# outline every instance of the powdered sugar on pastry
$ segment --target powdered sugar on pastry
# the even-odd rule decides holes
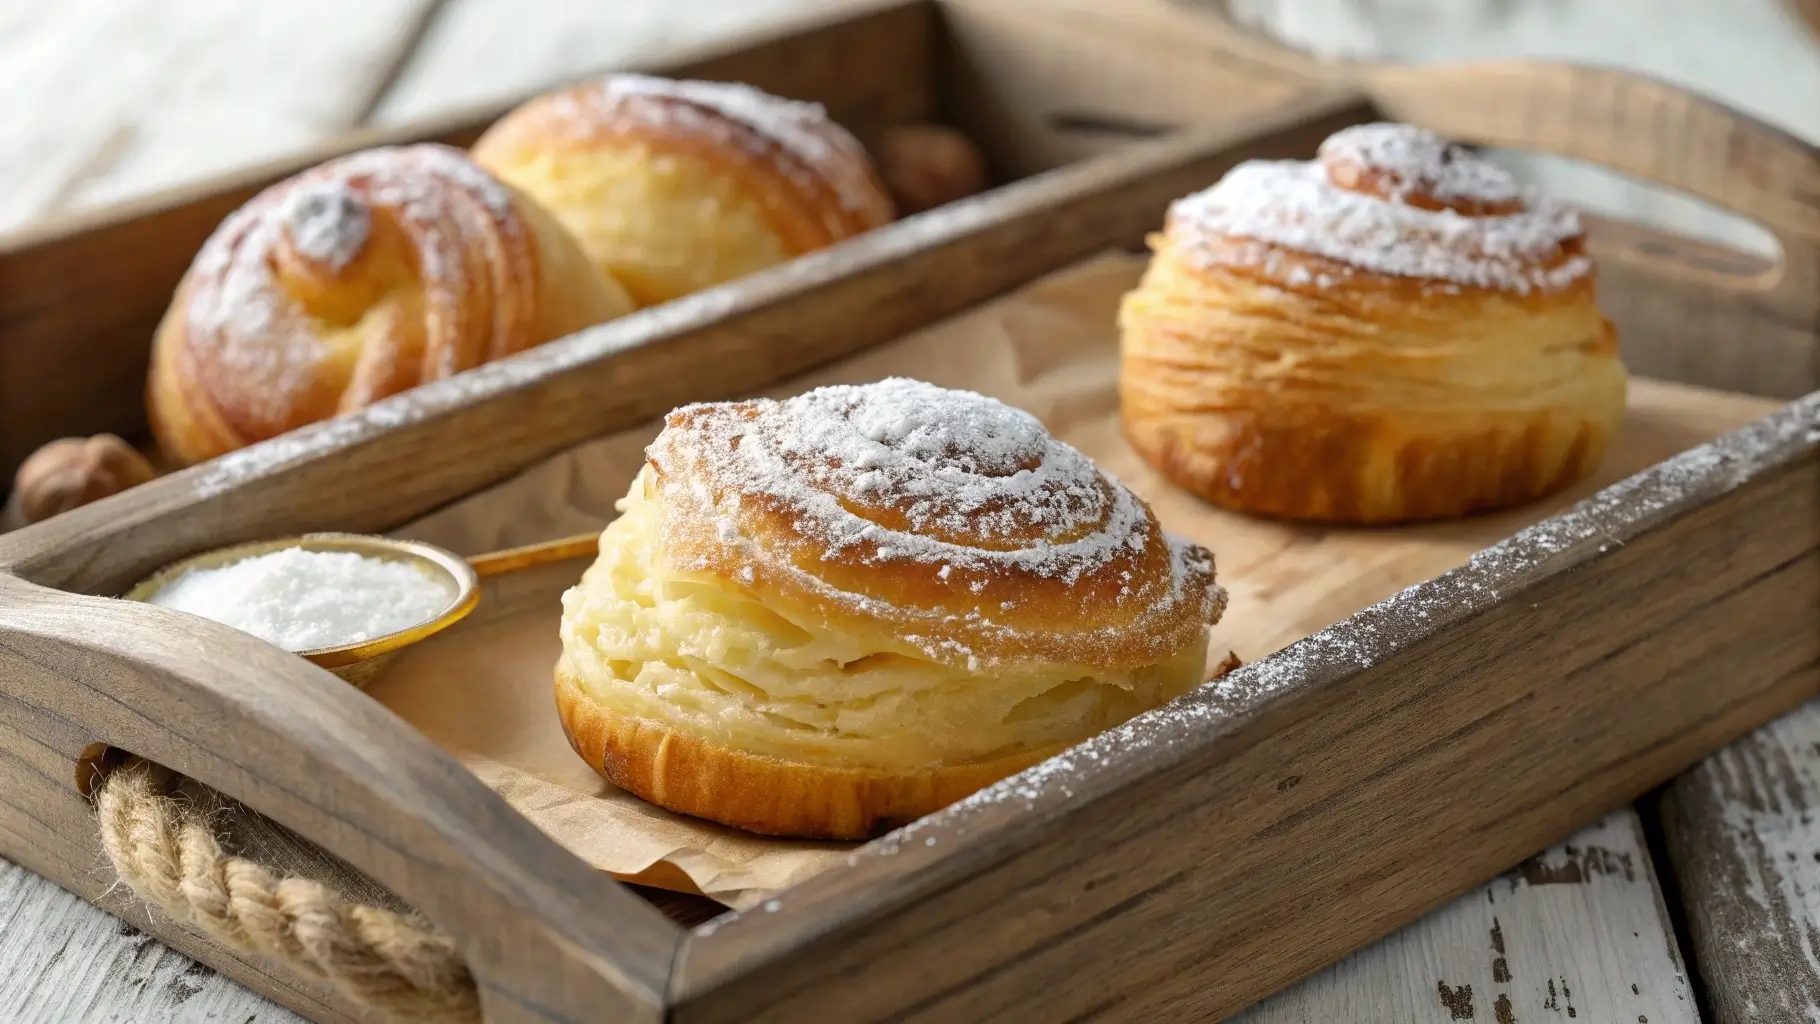
[[[346,273],[370,242],[376,217],[387,217],[406,237],[423,291],[428,377],[446,376],[496,354],[497,346],[525,347],[537,271],[529,239],[506,189],[454,149],[433,145],[374,149],[336,160],[268,189],[223,222],[201,249],[187,277],[187,346],[202,387],[221,380],[210,396],[228,420],[249,437],[267,437],[320,417],[325,410],[302,400],[307,389],[323,384],[319,364],[328,357],[318,317],[294,296],[296,283],[308,282],[303,291],[318,291]],[[491,320],[459,316],[456,307],[478,295],[492,302]],[[468,247],[477,246],[490,257],[480,263],[467,258]],[[345,407],[357,407],[379,396],[357,393]]]
[[[1093,606],[1058,631],[1056,660],[1095,661],[1082,647],[1181,646],[1181,629],[1149,629],[1157,623],[1190,619],[1195,630],[1217,617],[1223,594],[1213,583],[1213,557],[1202,547],[1164,535],[1146,505],[1077,450],[1051,437],[1036,418],[982,395],[896,378],[868,385],[825,387],[788,400],[698,405],[678,409],[648,453],[660,485],[667,521],[679,534],[703,538],[699,555],[688,541],[677,545],[671,557],[729,576],[747,569],[843,609],[900,621],[907,636],[929,650],[966,659],[985,646],[1036,644],[1053,614],[1031,595]],[[1080,624],[1104,613],[1117,623],[1096,639]]]
[[[754,418],[713,417],[701,422],[707,445],[730,451],[737,493],[774,497],[794,511],[796,528],[835,549],[866,546],[863,557],[876,562],[903,559],[967,566],[1014,565],[1042,576],[1070,577],[1102,564],[1119,549],[1142,550],[1147,540],[1148,514],[1129,491],[1107,479],[1077,450],[1051,438],[1035,417],[973,392],[947,390],[901,377],[871,385],[827,387],[766,407]],[[903,516],[904,528],[883,527],[875,513],[888,509]]]
[[[833,190],[845,210],[889,220],[889,210],[879,211],[881,192],[871,173],[869,156],[857,140],[829,117],[820,104],[789,100],[743,84],[673,79],[626,73],[609,75],[582,89],[556,94],[554,103],[578,128],[624,119],[708,134],[721,142],[741,145],[761,156],[766,142],[782,148],[798,166],[786,169],[794,177],[813,177]],[[730,130],[735,124],[746,131]]]
[[[1507,173],[1485,158],[1411,126],[1376,124],[1356,127],[1336,134],[1321,147],[1320,161],[1249,161],[1234,168],[1217,185],[1172,204],[1168,225],[1169,235],[1189,250],[1191,259],[1222,265],[1261,266],[1270,259],[1269,245],[1322,257],[1365,271],[1519,293],[1560,290],[1590,275],[1593,263],[1578,250],[1584,231],[1575,211],[1543,197],[1524,193]],[[1251,240],[1262,246],[1232,245],[1232,240]]]
[[[294,190],[284,202],[282,213],[286,228],[299,252],[337,272],[346,266],[365,245],[371,231],[371,214],[367,207],[344,180],[326,179],[306,183]]]
[[[1341,164],[1378,171],[1393,184],[1393,190],[1400,199],[1418,191],[1444,202],[1463,199],[1490,202],[1505,202],[1523,199],[1523,192],[1505,169],[1430,131],[1406,124],[1374,123],[1347,128],[1327,138],[1317,151],[1325,167]]]

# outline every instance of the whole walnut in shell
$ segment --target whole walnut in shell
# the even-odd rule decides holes
[[[6,517],[9,526],[17,527],[32,524],[149,481],[158,475],[143,454],[112,433],[85,438],[64,438],[47,443],[29,456],[17,471]]]
[[[988,186],[988,173],[984,157],[971,140],[957,130],[936,124],[911,124],[888,129],[878,140],[874,154],[879,173],[902,215],[917,213],[982,191]]]

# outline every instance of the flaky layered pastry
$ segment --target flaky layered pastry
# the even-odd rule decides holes
[[[1173,204],[1146,275],[1120,308],[1122,420],[1131,445],[1174,483],[1223,506],[1260,514],[1328,522],[1375,523],[1454,516],[1528,501],[1578,480],[1597,464],[1622,416],[1627,385],[1613,327],[1595,307],[1595,272],[1575,212],[1522,190],[1506,172],[1481,156],[1410,125],[1374,124],[1345,129],[1325,141],[1315,162],[1246,162],[1217,185]]]
[[[266,189],[225,220],[197,254],[155,336],[148,390],[150,424],[166,454],[179,464],[201,461],[534,346],[632,310],[630,296],[592,267],[571,237],[536,204],[496,181],[457,150],[435,144],[370,150],[335,160]]]
[[[473,148],[476,161],[544,203],[575,235],[599,267],[622,282],[642,305],[654,304],[733,279],[887,223],[893,208],[865,149],[818,105],[786,100],[744,85],[614,74],[533,99],[494,124]]]
[[[582,581],[565,595],[556,701],[574,748],[609,781],[665,808],[771,834],[852,839],[926,813],[1194,687],[1205,678],[1208,630],[1225,603],[1206,549],[1166,537],[1143,502],[1028,415],[982,396],[895,378],[872,386],[823,388],[792,399],[695,405],[672,412]]]

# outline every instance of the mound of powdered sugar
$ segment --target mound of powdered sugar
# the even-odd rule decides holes
[[[285,548],[215,568],[188,570],[159,589],[151,598],[151,603],[191,613],[238,629],[291,651],[307,651],[359,642],[387,635],[426,622],[447,609],[455,595],[453,588],[406,563],[365,556],[352,552]]]
[[[1400,195],[1419,189],[1439,200],[1475,200],[1483,202],[1505,202],[1523,198],[1522,189],[1504,168],[1433,132],[1407,124],[1377,123],[1348,127],[1327,138],[1319,148],[1318,155],[1323,162],[1342,162],[1379,171],[1393,179]]]

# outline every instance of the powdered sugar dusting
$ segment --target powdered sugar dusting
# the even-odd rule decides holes
[[[822,105],[778,97],[744,84],[672,79],[618,72],[573,92],[555,94],[552,101],[558,113],[581,128],[628,118],[709,136],[724,144],[739,145],[750,137],[726,130],[729,121],[782,148],[792,159],[783,170],[804,187],[812,189],[819,183],[833,190],[843,210],[863,214],[875,222],[889,219],[889,205],[873,172],[869,155],[852,135],[830,118]],[[626,102],[641,98],[671,101],[660,103]]]
[[[1522,195],[1523,205],[1516,212],[1474,216],[1447,208],[1430,209],[1404,201],[1417,186],[1438,199],[1506,200],[1521,195],[1507,174],[1478,155],[1446,149],[1438,139],[1397,126],[1370,126],[1334,136],[1323,150],[1324,159],[1383,160],[1375,169],[1396,185],[1382,196],[1338,186],[1323,162],[1251,161],[1238,165],[1214,186],[1171,205],[1169,235],[1187,248],[1191,260],[1212,264],[1262,266],[1271,255],[1265,247],[1210,246],[1203,243],[1216,238],[1244,239],[1327,258],[1371,272],[1521,293],[1564,289],[1593,272],[1592,261],[1571,247],[1584,233],[1575,211],[1538,195]]]
[[[154,604],[170,607],[229,625],[290,651],[303,652],[355,643],[391,634],[430,620],[449,608],[457,593],[448,580],[436,578],[406,562],[372,557],[349,551],[321,551],[292,547],[249,557],[225,566],[187,570],[158,589],[148,600]]]
[[[336,278],[348,269],[371,237],[373,217],[382,213],[400,226],[411,245],[423,290],[428,380],[459,371],[479,357],[514,348],[513,338],[529,327],[530,301],[494,304],[517,315],[497,322],[461,316],[457,307],[466,294],[533,288],[528,237],[505,188],[453,148],[436,145],[372,149],[335,160],[267,189],[223,222],[201,249],[186,279],[187,349],[201,370],[194,375],[228,422],[249,441],[269,437],[299,425],[301,402],[320,382],[317,363],[325,357],[316,320],[284,283],[308,275]],[[454,334],[478,330],[489,333],[479,344],[452,343]],[[470,246],[489,257],[481,262],[466,258]]]
[[[981,197],[970,197],[900,223],[891,232],[877,235],[856,264],[854,255],[824,250],[753,273],[734,286],[712,288],[585,329],[563,339],[391,397],[383,401],[227,454],[194,469],[198,497],[220,495],[274,472],[366,440],[385,430],[399,428],[542,381],[649,341],[687,332],[724,319],[741,307],[769,306],[861,270],[883,266],[979,230],[995,220],[998,208]],[[1039,205],[1042,197],[1028,185],[1013,184],[1002,191],[1002,201]]]
[[[291,238],[298,251],[323,264],[332,272],[339,272],[361,251],[371,233],[371,216],[367,207],[345,182],[332,179],[302,183],[290,193],[283,204],[282,215]]]
[[[688,406],[676,411],[648,454],[662,481],[666,515],[679,523],[700,522],[702,532],[829,602],[899,624],[904,639],[941,661],[977,668],[987,656],[957,636],[1008,638],[1020,633],[1020,602],[983,596],[997,581],[1035,577],[1073,587],[1098,573],[1123,572],[1117,579],[1098,578],[1100,600],[1130,608],[1111,631],[1135,635],[1118,638],[1075,629],[1044,647],[1076,652],[1153,643],[1173,652],[1182,649],[1181,628],[1213,621],[1224,595],[1213,583],[1213,557],[1202,547],[1163,535],[1146,505],[1077,450],[1051,437],[1036,418],[982,395],[896,377],[870,385],[824,387],[790,399]],[[843,589],[804,565],[809,560],[929,566],[929,577],[957,596],[953,605],[909,610],[878,596]],[[743,526],[754,510],[782,512],[790,536],[779,539],[771,527],[749,534]],[[1186,608],[1200,612],[1192,623],[1181,617]],[[779,544],[795,554],[773,554]]]
[[[1399,199],[1419,190],[1439,200],[1513,201],[1525,198],[1515,179],[1502,167],[1426,129],[1405,124],[1377,123],[1352,126],[1332,135],[1319,147],[1318,154],[1323,163],[1340,162],[1380,172]]]
[[[869,542],[872,561],[923,560],[952,567],[1014,566],[1038,575],[1076,578],[1124,550],[1142,551],[1152,521],[1131,492],[1108,481],[1080,451],[1053,439],[1035,417],[973,392],[943,389],[919,381],[895,378],[869,385],[825,387],[778,403],[763,404],[757,417],[715,417],[701,422],[710,449],[730,451],[739,492],[770,495],[797,512],[797,528],[835,551]],[[852,511],[862,505],[901,507],[909,529],[887,529]]]

